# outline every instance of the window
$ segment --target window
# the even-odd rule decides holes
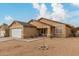
[[[55,34],[61,34],[62,33],[62,29],[58,28],[55,28]]]

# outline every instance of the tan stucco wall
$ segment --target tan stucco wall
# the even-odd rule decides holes
[[[51,25],[54,26],[56,26],[54,27],[62,30],[61,36],[60,33],[58,36],[58,34],[54,36],[62,37],[66,37],[66,33],[65,26],[64,24],[56,23],[58,22],[53,22],[49,20],[50,21],[42,19],[40,21]]]
[[[54,35],[52,33],[54,32],[52,32],[53,30],[52,31],[50,26],[47,30],[47,37],[52,37]]]
[[[24,27],[23,30],[23,35],[24,33],[23,37],[26,38],[37,37],[38,36],[38,32],[36,28],[32,27],[33,28],[29,27]]]
[[[73,35],[72,31],[71,33],[72,29],[66,26],[65,29],[66,27],[66,37],[72,37]]]

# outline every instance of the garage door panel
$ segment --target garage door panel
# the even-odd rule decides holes
[[[11,32],[11,36],[15,38],[21,38],[22,36],[22,29],[12,29]]]
[[[5,35],[5,31],[0,31],[0,37],[4,37]]]

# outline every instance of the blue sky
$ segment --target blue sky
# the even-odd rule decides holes
[[[26,22],[32,19],[37,19],[41,17],[49,18],[53,20],[54,18],[54,20],[66,23],[76,26],[76,27],[79,26],[79,4],[66,3],[62,3],[61,5],[61,3],[57,4],[45,3],[47,4],[39,4],[25,3],[0,3],[0,21],[1,25],[3,23],[11,24],[10,23],[15,20],[25,21]]]

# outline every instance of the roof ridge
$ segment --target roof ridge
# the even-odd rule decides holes
[[[15,20],[15,22],[21,22],[25,23],[27,22]]]
[[[66,25],[71,27],[71,25],[69,24],[64,23],[57,21],[45,18],[44,19],[43,17],[37,20],[40,21],[42,19],[43,19],[54,22]]]
[[[37,20],[41,21],[39,20],[43,19],[56,22],[59,23],[64,24],[66,24],[58,21],[57,21],[45,18],[43,18],[43,17]]]

